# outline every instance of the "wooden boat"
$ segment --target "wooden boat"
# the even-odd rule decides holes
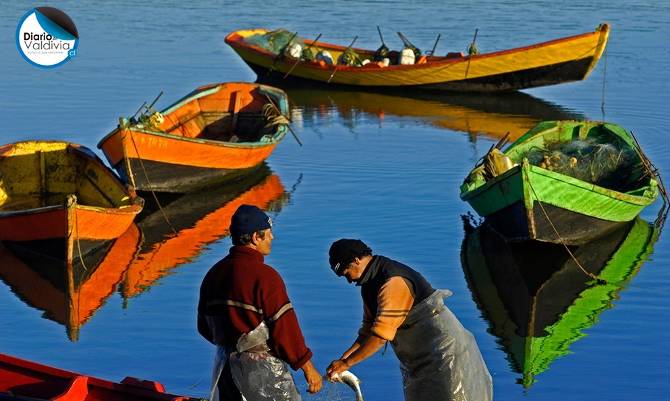
[[[660,228],[638,218],[623,227],[585,245],[571,248],[575,257],[587,272],[598,276],[602,281],[595,281],[580,270],[562,245],[536,242],[509,243],[486,225],[474,228],[466,226],[466,233],[461,252],[462,266],[473,298],[489,326],[488,332],[494,335],[505,352],[513,371],[520,374],[518,383],[528,388],[535,382],[538,375],[548,370],[554,361],[570,354],[570,347],[581,338],[597,323],[601,314],[614,306],[613,300],[620,301],[624,290],[653,252],[653,248],[659,236]]]
[[[658,197],[658,176],[645,166],[648,161],[629,132],[615,124],[591,121],[547,121],[537,125],[502,152],[495,148],[490,151],[481,163],[472,170],[461,186],[461,197],[498,232],[511,240],[534,240],[557,243],[582,244],[631,221]],[[627,161],[617,165],[600,179],[588,181],[566,174],[571,171],[591,173],[599,169],[598,165],[573,157],[561,166],[555,167],[551,163],[556,147],[574,143],[577,150],[590,147],[598,152],[613,150],[618,158],[614,162]],[[539,151],[546,158],[538,165],[530,163],[529,157],[537,157]],[[560,158],[567,157],[559,152],[556,157]],[[599,154],[594,150],[591,154],[594,158]]]
[[[240,180],[202,192],[189,193],[170,200],[165,195],[160,198],[162,210],[149,207],[139,218],[138,225],[143,234],[144,241],[137,252],[137,256],[127,269],[120,289],[121,294],[125,300],[138,295],[175,269],[197,258],[206,246],[229,235],[229,227],[232,216],[241,204],[250,204],[266,210],[279,211],[281,207],[288,199],[288,195],[278,176],[272,173],[264,162],[259,169]]]
[[[486,96],[470,93],[451,93],[392,91],[369,91],[350,90],[343,88],[315,88],[311,85],[297,84],[293,83],[283,87],[294,105],[292,117],[293,124],[318,125],[325,119],[331,119],[334,111],[347,126],[355,127],[359,119],[368,124],[371,120],[382,124],[400,119],[430,125],[438,128],[465,133],[475,143],[480,135],[500,139],[509,134],[509,139],[517,139],[541,121],[548,120],[581,119],[585,117],[579,113],[567,111],[559,106],[522,92],[491,94]]]
[[[36,247],[25,247],[20,243],[10,243],[0,244],[0,279],[5,282],[18,297],[30,306],[43,312],[43,317],[65,326],[68,338],[72,341],[78,341],[81,328],[106,301],[109,296],[114,292],[136,254],[141,238],[141,233],[136,225],[132,224],[124,234],[114,240],[95,245],[82,241],[81,247],[74,247],[74,255],[68,267],[67,258],[62,254],[66,251],[62,246],[50,247],[42,242]]]
[[[118,237],[126,231],[143,207],[143,199],[136,196],[134,191],[126,187],[89,149],[72,143],[52,141],[27,141],[0,146],[0,241],[27,241],[69,238],[73,241],[86,240],[110,240]]]
[[[289,56],[277,57],[277,53],[254,44],[253,38],[271,33],[266,29],[239,30],[231,33],[224,39],[256,73],[260,80],[270,79],[281,80],[289,73],[287,78],[364,88],[412,88],[432,90],[487,92],[509,91],[581,80],[585,79],[595,67],[605,48],[610,30],[609,24],[600,24],[595,31],[512,49],[474,55],[450,54],[446,56],[427,56],[424,63],[407,65],[390,65],[384,68],[373,62],[363,66],[329,65],[314,61],[300,60],[294,68],[297,59]],[[317,41],[312,48],[331,53],[333,60],[337,60],[348,47]],[[375,51],[356,48],[354,50],[361,59],[372,61]],[[298,43],[303,43],[305,48],[311,44],[312,40],[297,38]]]
[[[283,91],[268,86],[248,83],[219,83],[200,87],[159,113],[141,116],[139,121],[122,119],[118,127],[100,141],[98,146],[104,153],[110,163],[127,182],[139,190],[148,191],[184,193],[229,180],[238,178],[257,166],[268,157],[286,133],[288,120],[282,117],[288,115],[288,99]]]
[[[0,353],[0,400],[33,401],[45,400],[64,401],[180,401],[200,400],[194,398],[166,393],[163,385],[159,382],[143,380],[131,377],[127,377],[118,383],[65,370],[41,364],[31,361]]]

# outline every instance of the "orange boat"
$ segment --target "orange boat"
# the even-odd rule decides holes
[[[83,375],[0,353],[0,400],[33,401],[48,400],[63,401],[200,401],[199,399],[166,393],[163,385],[159,382],[127,377],[119,383],[109,381],[94,377]]]
[[[129,190],[89,149],[72,143],[53,141],[27,141],[0,146],[0,241],[27,241],[69,238],[69,247],[81,240],[110,240],[118,237],[126,231],[143,207],[143,199],[136,196],[133,190]]]
[[[104,153],[110,163],[127,182],[139,190],[184,193],[240,177],[256,167],[269,156],[287,132],[288,98],[282,90],[268,86],[249,83],[219,83],[200,87],[161,112],[150,114],[150,108],[138,118],[122,119],[118,127],[99,142],[98,146]]]
[[[55,249],[55,254],[47,254],[45,247],[41,246],[38,251],[15,244],[0,245],[0,277],[12,290],[21,299],[29,305],[44,312],[44,317],[65,326],[68,337],[71,341],[78,341],[80,329],[115,290],[135,255],[141,238],[141,233],[136,225],[132,224],[125,233],[115,240],[106,242],[94,248],[82,247],[75,247],[72,262],[68,265],[61,255],[63,248]]]
[[[169,226],[160,210],[148,215],[140,220],[138,224],[143,233],[144,241],[138,255],[127,271],[121,291],[125,299],[139,294],[173,269],[196,258],[206,245],[216,241],[229,234],[228,230],[233,213],[242,204],[253,204],[265,210],[278,211],[289,197],[277,175],[273,174],[264,162],[259,170],[241,180],[205,193],[193,193],[185,195],[163,205],[162,209],[170,222]]]

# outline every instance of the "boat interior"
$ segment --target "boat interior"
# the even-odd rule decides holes
[[[620,134],[628,135],[624,133],[617,134],[615,127],[600,123],[592,123],[576,124],[560,124],[550,131],[534,136],[532,131],[528,133],[529,139],[519,143],[505,152],[517,164],[526,157],[531,164],[567,175],[611,189],[623,192],[636,192],[642,187],[649,185],[651,176],[642,164],[640,156],[635,150]]]
[[[90,150],[64,142],[48,142],[28,141],[0,147],[0,212],[17,211],[65,204],[69,195],[74,194],[78,204],[101,207],[117,207],[130,206],[132,202],[122,183],[110,172],[104,171],[105,167]]]
[[[241,85],[231,84],[226,84],[214,88],[214,93],[211,88],[195,96],[190,96],[163,112],[164,121],[158,129],[170,134],[193,138],[230,142],[261,142],[263,137],[271,136],[277,132],[278,125],[285,122],[276,106],[279,102],[270,94],[263,93],[259,88],[250,89]]]

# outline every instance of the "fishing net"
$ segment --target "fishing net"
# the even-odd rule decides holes
[[[246,42],[256,46],[260,47],[273,53],[278,54],[282,52],[287,48],[289,44],[298,44],[303,45],[302,41],[295,37],[294,33],[284,29],[280,29],[261,34],[257,34],[251,35],[245,38]]]
[[[339,62],[340,64],[352,66],[357,66],[361,65],[361,61],[360,57],[353,49],[349,48],[347,48],[342,54],[340,57]]]
[[[611,143],[600,143],[592,139],[576,140],[566,143],[552,143],[543,148],[533,148],[526,156],[531,164],[607,188],[625,192],[639,175],[639,166],[638,159],[634,151],[628,148],[620,148]]]

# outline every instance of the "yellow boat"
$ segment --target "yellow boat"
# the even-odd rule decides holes
[[[294,125],[322,124],[324,119],[330,119],[333,112],[348,126],[354,127],[362,112],[365,116],[363,122],[376,121],[381,125],[385,122],[400,118],[413,120],[440,128],[465,133],[474,142],[481,135],[499,139],[508,136],[509,140],[515,140],[543,120],[552,120],[561,119],[576,120],[587,119],[583,114],[567,110],[558,105],[540,99],[523,92],[492,94],[486,96],[470,93],[418,93],[403,91],[362,91],[337,88],[329,89],[321,89],[308,85],[297,85],[289,84],[283,88],[292,102],[292,121]]]
[[[298,59],[286,54],[288,45],[281,48],[283,52],[279,53],[257,44],[263,36],[270,37],[275,31],[264,29],[241,30],[230,33],[225,40],[258,75],[259,80],[294,79],[364,88],[404,88],[411,87],[429,90],[484,92],[510,91],[582,80],[586,78],[594,68],[604,51],[608,38],[610,27],[605,23],[598,26],[594,31],[521,47],[487,53],[468,55],[450,53],[446,56],[421,56],[415,64],[394,64],[383,66],[373,61],[375,51],[353,48],[361,63],[371,61],[364,65],[348,65],[330,64],[322,61]],[[348,47],[322,42],[314,42],[310,49],[329,52],[333,60],[338,60]],[[290,42],[301,44],[303,49],[312,44],[311,40],[297,37]]]

